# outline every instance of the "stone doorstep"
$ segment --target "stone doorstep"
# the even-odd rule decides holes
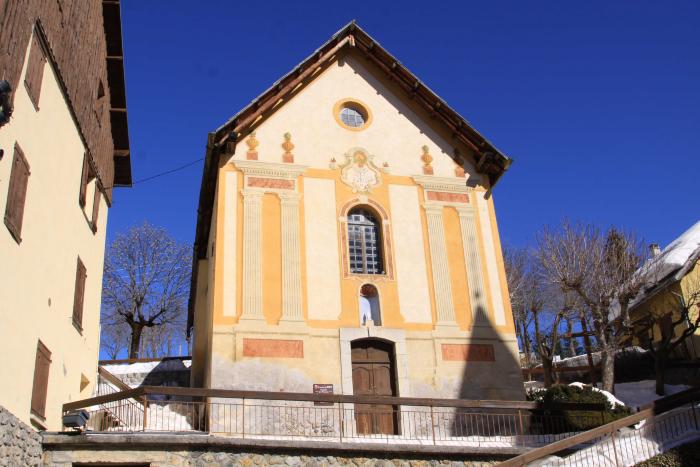
[[[154,447],[184,450],[202,449],[239,450],[245,449],[250,451],[281,452],[299,451],[354,454],[363,453],[371,453],[419,455],[437,455],[448,457],[469,455],[488,456],[496,458],[507,458],[527,452],[530,448],[489,448],[454,446],[376,444],[344,443],[329,441],[270,440],[262,439],[236,438],[204,434],[187,434],[164,433],[160,434],[144,433],[100,433],[78,434],[59,432],[42,432],[44,450],[65,450],[69,449],[80,450],[119,449],[136,451]]]

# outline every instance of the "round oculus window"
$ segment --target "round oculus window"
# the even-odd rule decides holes
[[[345,125],[356,128],[363,126],[365,123],[365,117],[357,108],[349,106],[343,106],[340,115],[341,120]]]
[[[334,115],[338,123],[346,129],[357,131],[366,128],[371,122],[371,114],[364,105],[352,100],[343,100],[335,105]]]

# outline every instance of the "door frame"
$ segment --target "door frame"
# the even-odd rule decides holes
[[[396,329],[381,327],[363,327],[361,328],[340,328],[341,385],[341,393],[347,395],[353,395],[351,342],[355,340],[369,338],[377,338],[394,344],[394,354],[396,391],[396,395],[400,397],[411,397],[408,375],[408,357],[407,353],[405,331],[400,329]]]
[[[401,423],[400,406],[395,405],[371,404],[354,404],[354,409],[357,433],[360,434],[360,416],[369,417],[370,431],[364,434],[397,435],[401,433]],[[356,365],[364,367],[371,372],[371,378],[375,379],[377,375],[370,369],[375,365],[389,365],[388,385],[391,389],[391,393],[384,396],[396,397],[398,393],[398,386],[396,366],[396,352],[394,343],[380,338],[368,337],[351,341],[351,351],[365,343],[368,347],[380,350],[388,357],[388,361],[368,359],[351,360],[354,372]],[[382,420],[386,421],[387,414],[391,422],[391,427],[382,428]],[[392,413],[388,414],[383,411],[391,407]],[[375,391],[377,387],[370,384],[370,390]],[[381,407],[381,413],[377,411]],[[355,388],[353,383],[353,392]],[[391,431],[383,431],[387,429]]]

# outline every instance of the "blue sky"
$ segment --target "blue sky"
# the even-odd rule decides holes
[[[122,17],[133,175],[135,181],[203,157],[207,135],[353,19],[504,152],[516,160],[496,188],[494,196],[503,243],[523,247],[544,224],[557,224],[563,216],[593,222],[605,227],[614,224],[633,230],[649,241],[666,244],[700,218],[698,181],[700,176],[700,2],[595,1],[591,2],[540,1],[438,2],[262,2],[122,0]],[[109,214],[109,236],[145,220],[168,229],[179,241],[193,242],[201,169],[200,163],[177,173],[126,189],[115,190],[114,205]]]

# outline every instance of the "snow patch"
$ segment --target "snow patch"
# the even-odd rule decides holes
[[[636,382],[620,383],[615,385],[615,393],[618,398],[625,402],[626,405],[632,407],[639,407],[665,396],[658,396],[655,392],[655,380],[643,380]],[[666,396],[672,395],[692,387],[685,385],[667,385],[665,387]]]
[[[191,359],[169,359],[167,360],[160,360],[149,362],[121,363],[110,364],[102,365],[102,367],[114,375],[123,374],[128,374],[151,373],[157,366],[159,371],[173,371],[180,370],[184,367],[189,369],[191,365]]]
[[[582,389],[586,386],[591,387],[593,391],[599,392],[603,394],[614,409],[617,406],[625,406],[625,403],[618,399],[612,394],[607,391],[600,389],[596,387],[592,387],[583,383],[579,382],[575,382],[568,385]]]
[[[682,268],[696,251],[700,250],[700,220],[682,234],[663,249],[660,254],[649,259],[635,274],[643,279],[647,289],[652,288],[664,278]],[[645,291],[641,291],[638,295],[629,305],[634,305],[643,299],[645,295]]]

